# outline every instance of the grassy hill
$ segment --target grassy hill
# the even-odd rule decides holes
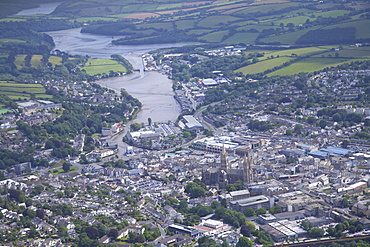
[[[354,2],[347,4],[341,2],[326,4],[314,1],[263,0],[259,1],[252,1],[238,0],[228,1],[224,0],[196,1],[162,0],[154,0],[147,2],[132,0],[120,1],[78,0],[64,2],[56,10],[51,17],[56,18],[60,17],[67,18],[74,23],[87,23],[82,31],[90,33],[112,35],[127,35],[126,39],[116,41],[115,44],[136,44],[175,42],[194,41],[212,43],[217,43],[221,42],[225,44],[246,43],[256,44],[260,43],[289,44],[295,44],[297,40],[301,41],[309,31],[322,30],[335,30],[339,28],[355,28],[355,37],[346,40],[345,43],[370,42],[370,32],[368,32],[370,3],[362,2]],[[316,44],[324,45],[329,43],[318,35]],[[175,33],[181,31],[179,37],[173,37],[167,33]]]
[[[370,47],[361,47],[341,46],[337,47],[333,46],[317,46],[315,47],[310,47],[279,50],[262,50],[258,49],[254,50],[250,50],[245,53],[256,53],[256,52],[264,54],[264,56],[258,58],[258,61],[250,65],[238,69],[236,72],[241,72],[244,74],[263,74],[267,76],[278,76],[293,75],[302,72],[312,72],[321,70],[328,67],[333,67],[350,62],[370,59]]]

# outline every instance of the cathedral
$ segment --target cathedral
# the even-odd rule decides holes
[[[202,182],[207,185],[216,186],[221,189],[226,187],[227,184],[231,184],[236,182],[236,181],[240,180],[244,182],[244,184],[248,184],[252,182],[252,177],[253,173],[252,168],[252,162],[249,151],[248,156],[244,156],[244,157],[241,163],[241,167],[235,168],[231,168],[228,159],[228,155],[224,146],[221,155],[220,159],[220,163],[217,167],[207,168],[203,168],[202,175]]]

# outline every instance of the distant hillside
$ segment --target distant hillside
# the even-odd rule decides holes
[[[367,30],[370,25],[370,2],[354,2],[332,1],[328,3],[309,1],[269,0],[255,1],[251,0],[247,1],[243,0],[228,1],[224,0],[198,1],[162,0],[143,1],[139,0],[113,1],[102,1],[98,0],[82,1],[65,1],[52,13],[56,17],[65,17],[76,23],[85,23],[82,31],[95,34],[115,35],[126,35],[126,39],[116,40],[113,44],[143,44],[181,42],[194,42],[233,44],[237,43],[252,44],[334,44],[361,42],[370,42],[370,34]],[[351,30],[351,38],[341,36],[344,32],[340,32],[334,40],[320,34],[326,31],[314,31],[322,29],[338,30]],[[311,41],[311,34],[315,35],[315,41]]]
[[[0,1],[0,18],[2,18],[10,15],[15,14],[22,10],[31,8],[35,8],[39,6],[39,3],[41,3],[62,2],[64,0],[31,0],[33,1],[25,0],[4,0]]]

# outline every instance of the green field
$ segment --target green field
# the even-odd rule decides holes
[[[11,22],[9,21],[18,22],[25,21],[28,19],[18,18],[8,17],[10,18],[4,18],[0,19],[0,22]]]
[[[20,69],[24,67],[25,65],[25,59],[26,55],[17,55],[16,58],[15,62],[14,62],[17,68]],[[42,57],[41,55],[33,55],[31,59],[31,67],[36,68],[41,65],[41,61]],[[56,65],[60,65],[63,58],[55,56],[50,56],[48,62],[55,66]]]
[[[327,17],[334,17],[332,18],[336,17],[341,16],[345,14],[347,14],[351,11],[345,10],[334,10],[330,11],[327,11],[319,13],[316,13],[316,16]]]
[[[63,169],[64,168],[58,168],[60,169],[55,169],[50,171],[53,175],[57,175],[65,173]],[[78,171],[78,168],[76,167],[70,167],[70,171],[69,171],[66,173]]]
[[[204,35],[208,33],[210,33],[214,31],[213,29],[193,29],[189,31],[186,33],[190,35],[192,34],[199,35]]]
[[[351,21],[347,22],[329,26],[325,27],[325,29],[338,28],[356,27],[356,39],[369,39],[370,37],[370,20],[368,19],[364,20]]]
[[[292,23],[297,26],[298,25],[300,24],[304,24],[307,20],[308,18],[311,21],[316,20],[316,18],[312,18],[307,16],[296,16],[298,17],[294,17],[282,19],[274,20],[274,22],[276,25],[280,25],[280,23],[282,23],[286,26],[288,23]]]
[[[260,33],[236,33],[236,34],[230,37],[224,41],[223,42],[223,43],[228,44],[234,44],[239,43],[252,44],[254,43],[256,39],[259,34]]]
[[[126,72],[126,68],[120,64],[116,61],[111,59],[89,59],[85,66],[81,68],[85,70],[87,74],[92,75],[101,74],[106,73],[107,75],[110,71],[119,72]]]
[[[174,26],[172,22],[163,22],[159,23],[147,23],[138,25],[138,28],[151,29],[159,29],[161,28],[167,30],[171,30],[175,27]]]
[[[201,40],[205,40],[205,41],[213,43],[217,42],[221,42],[224,36],[228,34],[229,31],[219,31],[217,32],[213,32],[200,37]]]
[[[277,51],[269,53],[268,55],[277,56],[292,56],[293,53],[299,56],[305,56],[313,54],[320,52],[323,52],[331,49],[332,48],[316,47],[304,47],[306,48],[302,48],[283,50]]]
[[[304,29],[306,30],[301,30],[294,32],[284,34],[270,37],[260,39],[261,42],[270,43],[275,42],[279,42],[282,44],[295,44],[296,40],[304,34],[306,33],[310,30],[315,30],[319,28],[317,27],[313,27],[315,28]]]
[[[321,70],[327,67],[331,67],[340,65],[351,61],[350,59],[336,58],[308,58],[303,60],[299,61],[281,69],[268,74],[266,75],[269,76],[273,76],[280,75],[278,76],[293,75],[302,72],[312,72]]]
[[[0,39],[0,46],[1,44],[12,43],[25,43],[25,41],[17,39]]]
[[[175,22],[175,27],[176,25],[177,29],[183,29],[181,30],[193,28],[195,24],[198,21],[196,20],[180,20]]]
[[[74,21],[81,22],[98,21],[98,20],[105,21],[113,21],[117,19],[118,18],[112,17],[85,17],[81,18],[77,18],[70,21]]]
[[[196,25],[199,27],[210,28],[219,26],[223,24],[228,24],[228,23],[236,21],[240,19],[236,17],[224,15],[217,16],[217,15],[215,16],[211,16],[203,19]]]
[[[39,84],[32,84],[16,83],[12,82],[10,83],[2,81],[0,83],[0,94],[6,95],[12,99],[30,99],[32,93],[37,98],[49,99],[53,97],[50,95],[45,94],[46,91],[43,85]]]
[[[355,49],[350,47],[346,48],[342,49],[344,50],[325,52],[325,53],[321,55],[316,55],[313,57],[322,57],[322,55],[324,55],[326,57],[336,57],[336,56],[344,58],[370,58],[370,47],[359,47]]]
[[[267,70],[281,65],[291,60],[293,58],[287,57],[280,57],[278,58],[270,59],[255,63],[241,68],[235,71],[237,72],[241,72],[244,74],[254,74],[261,73]]]
[[[298,3],[290,2],[292,3],[273,4],[269,4],[256,6],[249,7],[244,9],[240,11],[234,12],[233,14],[249,16],[247,15],[258,12],[265,13],[271,11],[281,10],[282,9],[294,6],[298,6],[300,4]]]

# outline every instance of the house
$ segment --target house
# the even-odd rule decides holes
[[[138,234],[143,234],[145,230],[146,229],[142,226],[138,225],[132,225],[128,226],[119,231],[118,234],[117,238],[123,238],[127,237],[130,232]]]

